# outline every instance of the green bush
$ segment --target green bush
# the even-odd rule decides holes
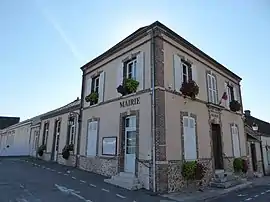
[[[123,82],[123,85],[126,90],[127,90],[128,94],[131,93],[132,93],[136,92],[139,85],[139,82],[138,81],[131,78],[125,78]]]
[[[40,145],[37,151],[37,152],[39,156],[43,156],[44,152],[46,149],[46,145],[41,145],[41,147]]]
[[[197,165],[196,161],[185,161],[184,163],[183,161],[182,169],[182,173],[181,173],[184,179],[187,180],[195,180],[196,176],[196,167]]]
[[[98,101],[98,93],[97,92],[93,92],[91,93],[85,97],[85,101],[88,102],[90,102],[92,104],[96,104]]]
[[[242,172],[243,170],[243,160],[240,158],[235,158],[233,162],[233,167],[235,172]]]

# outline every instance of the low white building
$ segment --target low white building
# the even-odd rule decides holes
[[[0,131],[0,156],[27,156],[29,155],[30,147],[29,140],[30,142],[30,136],[31,120],[28,120],[21,122],[8,127]]]

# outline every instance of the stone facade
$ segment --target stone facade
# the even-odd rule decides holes
[[[263,162],[261,161],[257,161],[257,172],[262,173],[263,173]]]
[[[72,154],[71,153],[68,160],[67,158],[67,160],[62,157],[62,154],[58,154],[58,157],[57,162],[60,164],[68,166],[75,167],[76,161],[76,156]]]
[[[151,188],[149,187],[151,175],[149,177],[150,171],[150,165],[151,165],[149,161],[142,161],[138,163],[138,178],[140,182],[141,183],[143,188],[147,189]]]
[[[223,158],[224,166],[224,170],[228,172],[233,172],[234,170],[233,165],[234,157],[225,157]]]
[[[168,189],[168,164],[162,162],[167,160],[166,155],[166,141],[165,118],[165,91],[160,89],[156,89],[155,92],[155,137],[155,157],[151,157],[156,159],[157,163],[156,168],[155,180],[156,184],[156,190],[159,192],[166,192]],[[155,78],[154,85],[157,87],[164,87],[164,55],[163,40],[160,29],[156,28],[153,33],[154,37],[154,54],[155,74]],[[153,184],[151,184],[150,187],[153,188]],[[149,181],[153,183],[153,180]]]
[[[79,167],[80,169],[96,173],[101,175],[108,176],[113,176],[117,174],[118,172],[118,159],[113,157],[112,158],[98,157],[92,157],[80,156],[79,161]]]
[[[168,192],[176,192],[180,191],[184,188],[187,187],[187,183],[185,179],[183,178],[181,174],[182,168],[182,163],[184,163],[180,160],[178,161],[169,161],[168,168]],[[198,162],[202,164],[205,168],[205,174],[203,179],[192,183],[196,187],[203,186],[207,186],[213,175],[213,164],[212,159],[198,159]]]
[[[49,152],[44,152],[42,156],[40,157],[39,155],[38,158],[39,158],[46,161],[50,161],[51,159],[51,153]]]

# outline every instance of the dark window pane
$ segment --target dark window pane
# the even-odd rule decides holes
[[[188,79],[191,80],[192,80],[192,68],[190,67],[188,67]]]

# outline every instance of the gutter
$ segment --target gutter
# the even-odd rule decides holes
[[[84,103],[84,97],[83,99],[84,92],[84,88],[85,84],[84,86],[85,77],[83,72],[82,79],[81,96],[79,112],[78,121],[78,128],[77,141],[76,154],[75,163],[75,167],[78,167],[79,165],[80,150],[80,146],[81,142],[80,143],[81,137],[82,120],[83,105]]]
[[[155,131],[155,114],[156,116],[155,107],[156,106],[155,99],[155,47],[154,32],[154,28],[152,28],[151,31],[151,89],[152,87],[151,96],[151,126],[152,124],[151,131],[151,135],[152,153],[152,170],[153,192],[156,192],[156,158]]]

